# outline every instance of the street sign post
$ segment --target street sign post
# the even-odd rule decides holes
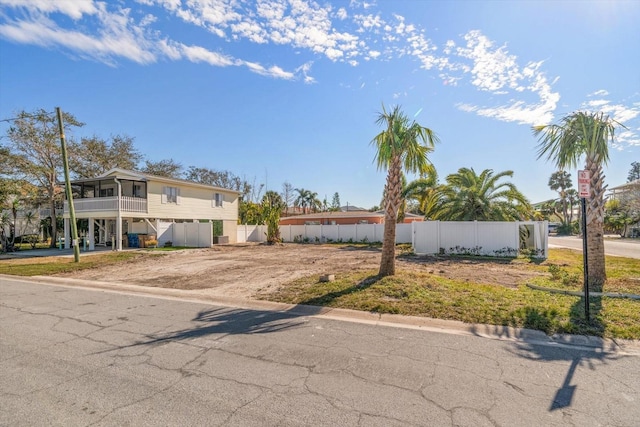
[[[578,190],[580,198],[590,198],[590,171],[586,170],[578,171]]]
[[[580,170],[578,173],[578,190],[581,201],[582,224],[583,242],[583,259],[584,281],[584,300],[585,318],[589,323],[590,315],[589,291],[588,280],[588,257],[587,230],[586,207],[586,199],[590,198],[590,193],[591,189],[590,182],[590,171],[586,170]]]

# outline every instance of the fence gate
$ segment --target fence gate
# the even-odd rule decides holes
[[[167,241],[171,241],[174,246],[199,247],[211,247],[213,244],[213,223],[178,223],[160,222],[158,225],[158,241],[160,246],[164,245]]]

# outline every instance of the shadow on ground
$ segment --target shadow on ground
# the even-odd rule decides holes
[[[374,275],[366,278],[354,285],[336,292],[330,292],[320,296],[306,300],[301,302],[302,305],[309,306],[330,306],[333,301],[343,296],[364,290],[376,283],[380,280],[380,276]]]
[[[539,335],[522,332],[520,336],[516,336],[519,340],[515,345],[514,354],[527,359],[543,362],[568,362],[569,366],[566,374],[561,384],[550,402],[549,411],[570,407],[579,384],[572,384],[573,377],[578,367],[585,367],[591,370],[595,370],[598,363],[602,364],[625,357],[616,354],[616,346],[613,342],[609,344],[599,337],[603,335],[605,327],[600,315],[602,308],[602,302],[600,297],[590,297],[590,318],[586,320],[584,298],[577,299],[570,311],[570,320],[571,324],[584,330],[589,330],[591,336],[573,335],[555,335],[553,342],[554,346],[542,341]],[[545,325],[554,322],[556,314],[530,307],[526,307],[525,328],[545,330]],[[495,334],[509,337],[514,331],[506,326],[486,326]]]
[[[311,299],[295,306],[286,311],[269,311],[223,308],[214,308],[200,311],[192,320],[194,327],[161,334],[148,335],[148,340],[138,342],[128,347],[157,344],[169,341],[177,341],[219,335],[258,334],[275,333],[304,325],[306,321],[301,318],[325,312],[329,310],[323,306],[329,305],[331,301],[343,295],[365,289],[378,281],[378,276],[370,276],[354,286],[339,292],[330,293],[317,298]]]
[[[306,316],[322,312],[322,307],[308,307],[296,306],[289,311],[281,312],[255,310],[220,308],[215,308],[200,311],[196,317],[192,320],[194,327],[161,334],[148,335],[148,340],[136,343],[135,346],[144,345],[151,345],[168,341],[177,341],[215,335],[261,334],[274,333],[298,327],[304,324],[304,320],[294,320]]]

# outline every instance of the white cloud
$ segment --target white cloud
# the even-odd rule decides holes
[[[165,56],[172,60],[177,60],[181,59],[182,55],[181,45],[172,41],[166,39],[158,41],[158,47],[161,53]]]
[[[296,74],[297,73],[301,73],[303,76],[303,81],[308,84],[311,84],[317,82],[314,78],[309,75],[310,69],[311,71],[312,62],[308,62],[295,69]]]
[[[46,13],[63,13],[75,20],[80,19],[85,14],[95,14],[98,10],[93,0],[69,0],[65,1],[39,0],[0,0],[0,5],[4,5],[15,8],[25,8],[33,12],[36,11]]]
[[[29,10],[23,18],[7,19],[0,26],[0,36],[19,43],[32,44],[48,47],[61,47],[66,49],[72,54],[85,58],[90,58],[115,66],[119,57],[143,64],[155,63],[160,57],[175,60],[183,59],[196,63],[204,63],[217,67],[224,67],[234,65],[244,65],[253,72],[273,78],[292,80],[297,75],[276,65],[265,67],[255,62],[238,60],[228,55],[212,51],[202,46],[184,44],[163,36],[150,28],[157,20],[155,16],[147,13],[142,15],[138,21],[132,18],[130,9],[120,8],[108,8],[107,3],[81,0],[73,1],[52,2],[48,0],[0,0],[0,4]],[[190,0],[188,5],[200,11],[199,15],[188,9],[181,9],[182,5],[179,0],[157,0],[158,3],[193,23],[206,26],[221,25],[231,21],[233,17],[221,18],[220,13],[224,13],[230,6],[229,2],[221,1]],[[75,19],[86,18],[90,14],[93,20],[91,24],[83,23],[82,27],[85,31],[63,28],[48,16],[54,13],[64,13]],[[264,42],[263,30],[258,26],[251,26],[248,21],[235,26],[235,31],[247,37],[254,43]],[[310,83],[315,81],[306,68],[301,73],[305,82]],[[139,4],[151,5],[153,0],[138,0]],[[93,28],[93,33],[85,30],[89,27]]]
[[[608,116],[620,124],[615,135],[614,148],[621,149],[627,146],[640,146],[640,129],[634,129],[627,126],[640,116],[640,103],[635,103],[630,106],[619,104],[613,104],[610,100],[602,99],[594,99],[586,101],[582,104],[580,109],[592,112],[601,112]],[[600,90],[591,94],[587,95],[588,97],[599,96],[608,96],[607,90]]]
[[[141,28],[130,28],[126,9],[119,15],[109,15],[103,9],[98,12],[102,21],[102,26],[97,35],[88,35],[81,32],[60,28],[55,22],[40,14],[34,14],[30,20],[16,20],[6,24],[0,25],[0,35],[17,42],[32,44],[48,47],[59,46],[66,48],[80,56],[94,58],[113,66],[116,57],[122,57],[138,63],[145,64],[150,63],[156,60],[152,45],[146,39]]]
[[[266,77],[315,83],[315,78],[310,75],[312,61],[323,59],[354,68],[368,61],[412,61],[418,64],[424,75],[439,78],[442,84],[452,88],[472,86],[484,101],[462,102],[457,106],[460,110],[497,120],[528,124],[546,124],[552,121],[561,95],[553,89],[560,77],[547,77],[543,71],[544,61],[523,61],[511,52],[505,44],[495,42],[479,31],[471,31],[455,40],[448,40],[439,46],[431,40],[426,32],[401,15],[385,16],[374,10],[374,2],[352,1],[342,8],[312,0],[135,0],[135,9],[122,8],[123,1],[112,2],[93,0],[0,0],[0,36],[16,42],[58,48],[78,57],[91,58],[113,66],[123,59],[146,65],[161,60],[184,60],[218,67],[239,66]],[[288,48],[292,58],[300,57],[303,64],[291,71],[279,64],[264,65],[254,57],[251,49],[241,50],[241,58],[225,53],[222,49],[233,51],[240,43],[259,46],[276,45],[279,53]],[[608,91],[600,89],[589,95],[585,107],[605,112],[621,122],[634,121],[640,114],[640,105],[629,107],[607,101]],[[180,24],[206,33],[210,37],[195,45],[181,33],[167,33],[163,24],[166,19],[179,20]],[[636,145],[638,131],[621,132],[621,140]],[[169,18],[158,15],[158,8],[164,8]],[[152,6],[154,14],[147,13]],[[58,19],[62,15],[70,19]]]
[[[344,56],[344,53],[341,51],[333,48],[329,48],[325,51],[325,55],[330,59],[334,61]]]
[[[200,46],[191,46],[181,45],[181,54],[190,61],[195,63],[204,62],[214,66],[222,67],[232,65],[234,63],[232,59],[224,55],[210,51]]]
[[[561,96],[554,91],[545,74],[540,70],[543,62],[528,62],[523,66],[519,65],[517,57],[509,53],[505,45],[498,47],[478,30],[467,33],[464,37],[467,45],[454,49],[454,42],[447,42],[446,48],[457,56],[451,58],[442,66],[450,72],[461,71],[464,76],[470,74],[470,83],[482,92],[490,92],[499,103],[493,106],[475,106],[464,103],[458,106],[461,110],[496,119],[501,121],[516,122],[520,124],[534,125],[549,124],[553,119],[553,115]],[[512,98],[504,102],[499,99]]]
[[[640,107],[636,106],[630,107],[619,104],[613,104],[608,100],[600,99],[598,100],[591,100],[582,104],[582,108],[591,111],[595,111],[604,113],[614,120],[624,125],[626,123],[640,116]]]
[[[259,64],[246,61],[239,61],[237,65],[243,65],[247,67],[251,71],[258,74],[265,76],[288,80],[292,80],[296,77],[294,73],[284,71],[279,66],[274,66],[267,68]]]
[[[267,34],[261,26],[254,22],[239,22],[241,23],[231,25],[231,28],[234,33],[234,38],[239,38],[241,37],[246,38],[255,43],[263,44],[267,42]]]
[[[356,15],[354,18],[355,22],[360,25],[358,32],[361,32],[375,30],[384,26],[384,22],[379,15],[368,14],[370,15]]]
[[[476,30],[468,33],[463,37],[468,44],[464,47],[458,47],[456,54],[462,58],[471,60],[473,64],[471,71],[473,77],[472,84],[484,91],[495,91],[507,87],[514,89],[519,88],[519,83],[524,77],[517,64],[516,57],[508,54],[505,47],[494,48],[493,42]]]
[[[462,77],[454,77],[446,73],[441,73],[439,76],[443,83],[443,85],[453,86],[457,86],[458,82],[462,80]]]

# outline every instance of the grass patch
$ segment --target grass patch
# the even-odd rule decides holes
[[[285,303],[315,305],[383,313],[389,313],[456,320],[465,322],[528,328],[544,331],[548,334],[563,333],[590,335],[613,338],[640,339],[640,300],[608,298],[591,298],[591,318],[588,323],[584,317],[584,303],[581,297],[555,294],[534,290],[522,285],[515,289],[502,286],[471,283],[448,279],[424,272],[400,271],[393,277],[378,278],[375,271],[363,271],[336,275],[336,281],[321,284],[318,276],[306,277],[281,286],[274,292],[259,294],[258,298]],[[522,260],[516,261],[524,267],[548,272],[551,265],[557,267],[549,277],[538,280],[540,285],[555,288],[568,288],[580,290],[582,286],[582,256],[571,251],[553,249],[549,260],[539,264]],[[607,256],[607,271],[610,278],[605,287],[606,292],[624,292],[640,294],[640,263],[636,260]],[[573,281],[578,274],[579,281]]]
[[[110,253],[85,256],[81,255],[80,262],[75,263],[73,257],[52,257],[32,258],[5,260],[0,261],[0,274],[4,274],[22,276],[53,275],[63,273],[67,273],[94,268],[102,266],[128,262],[146,256],[152,256],[148,254],[130,252],[108,252]]]
[[[584,283],[583,260],[581,253],[570,249],[551,249],[547,260],[539,265],[530,265],[531,268],[549,273],[548,277],[533,279],[531,283],[537,285],[551,288],[581,291]],[[640,294],[640,261],[629,258],[606,256],[606,265],[607,280],[602,292]]]

